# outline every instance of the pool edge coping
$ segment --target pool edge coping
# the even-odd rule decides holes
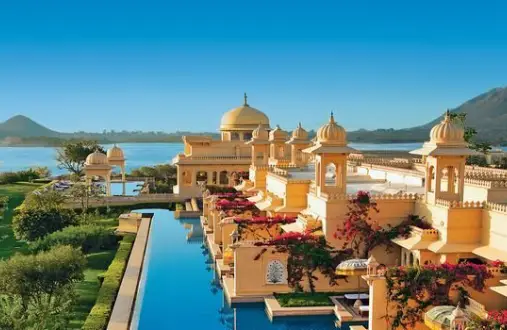
[[[145,261],[145,256],[149,239],[152,217],[141,218],[141,223],[137,232],[133,247],[129,257],[128,261],[113,308],[107,327],[108,330],[126,330],[130,329],[134,311],[139,286]]]

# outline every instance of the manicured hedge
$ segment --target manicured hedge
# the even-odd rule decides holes
[[[115,247],[118,241],[118,237],[114,233],[113,229],[95,225],[83,225],[81,226],[71,226],[50,234],[30,245],[30,250],[33,252],[46,251],[57,245],[70,245],[76,248],[81,248],[83,253],[87,253],[100,250],[107,250]]]
[[[135,239],[135,235],[126,235],[121,242],[114,259],[104,275],[104,279],[97,298],[95,305],[90,312],[83,326],[82,330],[102,330],[106,328],[111,314],[113,305],[115,301],[131,250]]]
[[[312,293],[300,292],[298,293],[277,293],[274,295],[281,307],[303,307],[326,306],[332,306],[333,304],[329,297],[337,295],[337,292],[320,292]]]
[[[94,213],[102,215],[115,214],[120,214],[132,211],[137,209],[165,209],[174,210],[174,203],[135,203],[126,205],[118,206],[110,206],[90,207],[88,210],[89,213]],[[81,208],[77,208],[73,210],[77,213],[81,213]]]

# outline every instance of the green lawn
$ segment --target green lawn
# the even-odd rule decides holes
[[[95,304],[101,284],[98,279],[98,275],[105,272],[108,268],[115,256],[117,248],[114,249],[88,254],[86,257],[88,262],[87,267],[84,273],[84,280],[76,284],[76,292],[78,296],[77,304],[74,308],[74,314],[71,322],[69,326],[70,329],[81,329],[90,311]],[[14,209],[24,201],[26,194],[43,185],[40,183],[15,183],[17,184],[0,185],[0,196],[9,196],[9,206],[4,215],[3,220],[0,220],[0,260],[7,258],[18,251],[23,251],[26,247],[26,243],[21,241],[17,241],[14,237],[11,225]],[[104,218],[100,217],[91,221],[97,224],[113,228],[118,227],[118,217]]]
[[[109,266],[115,255],[116,249],[89,254],[87,257],[88,264],[84,274],[85,278],[84,280],[76,285],[76,292],[78,295],[78,300],[76,305],[74,308],[74,314],[69,325],[69,329],[81,329],[91,309],[95,304],[100,287],[100,283],[98,279],[98,275],[105,272]]]
[[[20,251],[26,247],[26,243],[17,241],[14,237],[11,226],[13,210],[23,202],[26,194],[43,185],[39,183],[17,183],[15,184],[0,185],[0,196],[9,196],[9,206],[4,214],[4,218],[0,222],[0,259],[4,259],[10,257],[15,251]]]
[[[281,307],[300,307],[323,306],[333,306],[332,302],[329,298],[329,296],[334,296],[338,294],[335,292],[318,292],[316,293],[285,293],[275,294],[275,297],[279,303]]]

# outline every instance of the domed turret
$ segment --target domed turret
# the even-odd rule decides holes
[[[247,102],[247,97],[245,92],[244,100],[244,104],[227,112],[222,116],[220,130],[225,131],[238,131],[253,130],[260,124],[264,126],[265,128],[269,128],[269,119],[264,113],[259,110],[249,106]]]
[[[259,140],[268,140],[269,136],[269,134],[266,128],[261,124],[259,124],[259,125],[252,133],[252,139]]]
[[[307,140],[308,138],[308,133],[302,126],[301,122],[299,122],[298,126],[292,133],[292,139],[297,140]]]
[[[346,132],[344,128],[339,125],[335,122],[333,113],[331,113],[330,119],[328,123],[319,128],[317,132],[317,142],[321,144],[342,145],[347,145],[346,136]]]
[[[288,137],[288,133],[281,129],[282,128],[278,125],[276,125],[275,129],[270,132],[269,135],[269,139],[270,141],[279,140],[286,140]]]
[[[457,145],[465,145],[466,143],[464,139],[464,130],[461,126],[456,124],[452,122],[449,111],[447,111],[442,122],[433,127],[430,132],[430,143],[438,144]]]
[[[98,150],[95,150],[95,151],[87,156],[85,163],[87,165],[106,165],[108,164],[108,160],[106,155]]]
[[[125,159],[124,154],[122,149],[115,144],[113,147],[107,150],[107,156],[108,160],[113,160],[111,159],[118,160],[123,160]]]

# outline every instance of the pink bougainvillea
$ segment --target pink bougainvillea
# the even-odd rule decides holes
[[[388,270],[386,274],[386,281],[388,292],[388,300],[394,303],[390,306],[398,310],[387,317],[392,329],[409,329],[422,320],[424,313],[429,306],[449,305],[457,303],[452,301],[450,293],[454,291],[459,293],[459,303],[465,304],[469,295],[466,288],[471,288],[481,293],[485,288],[486,280],[492,277],[487,265],[481,265],[470,263],[455,264],[445,263],[439,265],[431,264],[415,267],[395,267]]]

